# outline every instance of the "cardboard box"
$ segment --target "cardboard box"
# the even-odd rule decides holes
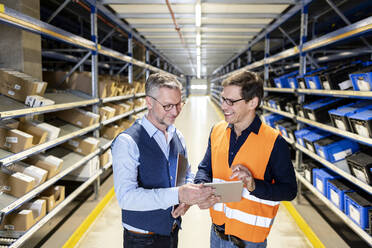
[[[145,84],[144,84],[140,82],[134,82],[133,87],[134,85],[134,93],[141,93],[145,92]]]
[[[76,72],[74,73],[73,73],[68,82],[68,88],[80,91],[85,93],[89,95],[92,95],[92,82],[91,73],[89,72]],[[101,82],[101,80],[98,80],[99,82],[98,96],[101,98],[107,97],[108,96],[107,91],[107,87],[105,82]]]
[[[27,95],[38,95],[43,96],[47,87],[47,83],[39,81],[23,73],[7,69],[0,69],[0,89],[1,93],[16,100],[23,102],[25,102]]]
[[[46,131],[38,127],[27,121],[25,122],[20,122],[19,126],[19,130],[20,130],[33,136],[33,142],[32,140],[33,145],[38,145],[46,142],[48,134]]]
[[[95,157],[88,161],[88,162],[72,172],[70,175],[77,177],[84,178],[90,177],[96,174],[99,169],[99,158],[100,157],[96,156]]]
[[[121,127],[117,125],[106,125],[100,130],[101,134],[101,136],[107,139],[111,140],[113,139],[123,131],[125,130]]]
[[[63,83],[62,81],[67,73],[69,73],[66,71],[43,71],[43,81],[48,82],[48,88],[61,89],[66,89],[68,88],[69,76]]]
[[[33,136],[31,135],[16,129],[11,129],[7,127],[0,127],[0,147],[10,151],[14,153],[17,153],[32,147],[33,143]]]
[[[133,100],[134,106],[136,108],[142,107],[146,105],[146,102],[144,98],[138,98]]]
[[[73,109],[71,109],[57,112],[53,113],[59,118],[69,123],[77,126],[83,128],[93,125],[99,122],[99,115],[95,114],[91,112],[76,108]]]
[[[49,179],[53,177],[61,171],[63,163],[63,160],[52,155],[45,156],[40,154],[38,154],[23,160],[27,163],[43,169],[47,171],[48,171],[47,179]]]
[[[29,165],[22,162],[19,162],[12,165],[11,164],[11,169],[16,172],[20,172],[24,174],[34,178],[36,183],[36,186],[41,184],[46,181],[48,173],[49,172],[41,168],[37,167],[33,165]]]
[[[42,199],[46,201],[46,210],[48,214],[51,210],[52,210],[60,203],[65,199],[65,187],[63,186],[53,186],[43,191],[40,195],[40,199]]]
[[[118,104],[107,103],[104,105],[112,108],[115,109],[115,115],[120,115],[126,112],[126,106],[125,106]]]
[[[120,127],[124,130],[125,130],[131,126],[135,121],[134,119],[130,118],[126,118],[124,119],[119,122],[118,123]]]
[[[32,107],[36,107],[45,106],[53,105],[56,103],[52,100],[48,99],[41,96],[35,95],[30,95],[28,96],[27,96],[25,101],[25,105]]]
[[[46,215],[46,201],[42,199],[38,199],[25,204],[17,211],[6,215],[2,224],[0,227],[1,230],[22,231],[26,231],[29,229],[42,218]]]
[[[24,195],[34,188],[36,185],[36,179],[34,178],[19,172],[16,172],[12,174],[7,174],[3,172],[0,171],[0,183],[3,187],[4,191],[5,192],[15,197],[20,197]]]
[[[10,129],[18,129],[19,125],[19,121],[12,119],[7,119],[9,120],[4,120],[0,121],[0,126],[12,128]]]
[[[114,117],[115,115],[116,110],[114,108],[107,106],[103,106],[105,107],[100,107],[99,110],[100,116],[100,120],[101,122],[109,119]]]
[[[30,123],[30,124],[39,128],[47,132],[47,136],[46,141],[50,141],[55,139],[59,137],[59,134],[61,129],[50,124],[42,122],[38,120],[32,120],[28,122]]]
[[[78,137],[72,139],[67,142],[63,143],[62,146],[73,151],[78,153],[82,155],[88,155],[93,152],[98,148],[99,140],[95,138],[91,137]]]
[[[112,158],[111,149],[107,149],[106,151],[99,156],[100,164],[100,168],[101,168],[105,165],[110,162],[112,162]]]

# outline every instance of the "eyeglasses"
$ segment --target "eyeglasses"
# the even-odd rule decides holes
[[[221,98],[221,104],[224,102],[226,102],[227,105],[231,106],[235,105],[233,104],[242,100],[244,100],[244,98],[239,99],[235,100],[230,99],[228,98],[224,98],[222,95]]]
[[[173,109],[175,106],[178,110],[179,109],[183,106],[184,102],[183,104],[182,100],[179,102],[175,104],[169,104],[163,105],[162,103],[152,96],[148,95],[150,97],[160,104],[163,108],[164,110],[168,112],[169,111]]]

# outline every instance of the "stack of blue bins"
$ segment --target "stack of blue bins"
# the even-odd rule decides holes
[[[349,139],[340,137],[338,136],[333,135],[326,138],[322,139],[319,140],[314,143],[315,149],[317,154],[325,159],[330,162],[333,163],[337,162],[346,158],[346,157],[359,151],[359,144],[356,142]]]
[[[339,106],[343,104],[345,100],[343,99],[338,98],[326,97],[311,103],[303,106],[305,117],[311,120],[323,123],[326,123],[330,121],[330,117],[328,113],[328,111]]]
[[[299,88],[306,89],[305,77],[310,75],[321,71],[327,69],[327,67],[322,67],[315,70],[310,71],[303,75],[304,76],[300,76],[292,77],[288,78],[288,81],[291,88]]]
[[[292,77],[298,74],[298,71],[294,71],[294,72],[289,73],[276,78],[274,78],[274,82],[277,88],[290,88],[290,87],[289,83],[288,78]]]
[[[296,138],[296,142],[300,145],[304,147],[306,147],[305,143],[303,139],[304,136],[313,130],[316,130],[316,128],[312,127],[307,127],[302,129],[301,129],[294,132]]]
[[[324,130],[314,129],[316,130],[312,130],[308,133],[303,136],[303,140],[306,148],[314,153],[316,153],[315,146],[315,142],[317,141],[325,138],[331,136],[331,133],[323,131]]]
[[[274,128],[275,128],[275,123],[280,120],[284,119],[286,117],[276,114],[269,114],[264,116],[265,123]]]
[[[332,124],[335,127],[345,131],[352,131],[350,126],[349,117],[357,113],[362,112],[365,110],[372,109],[372,102],[370,101],[365,100],[361,100],[354,103],[351,103],[347,105],[339,107],[340,108],[329,110],[328,112],[330,116]]]

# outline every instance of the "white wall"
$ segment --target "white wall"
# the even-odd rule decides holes
[[[190,83],[190,94],[197,95],[206,95],[208,91],[208,87],[207,80],[205,79],[192,79]]]

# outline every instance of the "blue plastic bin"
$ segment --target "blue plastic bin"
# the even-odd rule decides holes
[[[372,89],[372,71],[368,72],[361,72],[357,73],[349,74],[350,80],[351,80],[353,85],[353,89],[356,91],[371,91]]]
[[[354,103],[351,103],[347,105],[339,107],[340,108],[329,110],[328,112],[330,116],[332,124],[332,125],[342,130],[347,131],[351,131],[350,123],[349,122],[348,117],[356,113],[361,112],[365,110],[372,109],[372,101],[362,100]]]
[[[305,128],[298,130],[294,132],[296,139],[296,141],[298,144],[303,146],[306,147],[306,146],[303,140],[303,137],[311,131],[316,129],[312,127],[308,127],[306,128]]]
[[[335,179],[333,180],[328,180],[327,185],[327,191],[328,199],[336,206],[342,211],[344,212],[344,197],[345,193],[350,192],[354,192],[354,190],[347,186],[341,180]]]
[[[328,161],[332,163],[345,159],[346,157],[359,151],[359,144],[356,142],[349,139],[338,137],[340,136],[332,136],[327,138],[326,138],[316,141],[314,144],[315,149],[318,155],[322,157]]]
[[[372,207],[372,202],[367,198],[371,199],[371,195],[362,194],[361,192],[348,192],[350,193],[345,193],[344,201],[345,210],[345,214],[353,221],[363,229],[369,228],[368,227],[369,223],[368,218],[368,212]]]
[[[317,141],[324,138],[331,136],[331,133],[326,132],[321,130],[313,130],[315,131],[311,131],[303,136],[303,140],[306,148],[314,153],[316,153],[316,150],[314,144]]]
[[[274,128],[275,128],[275,122],[279,120],[283,119],[286,117],[276,114],[268,114],[270,115],[265,115],[264,117],[265,123]]]
[[[328,198],[327,185],[327,181],[330,180],[338,179],[341,177],[337,175],[329,170],[324,168],[318,169],[314,168],[313,171],[313,184],[315,188],[325,196]]]
[[[358,134],[364,137],[371,138],[372,138],[372,109],[368,110],[366,110],[350,115],[348,119],[349,119],[350,125],[353,132]]]

